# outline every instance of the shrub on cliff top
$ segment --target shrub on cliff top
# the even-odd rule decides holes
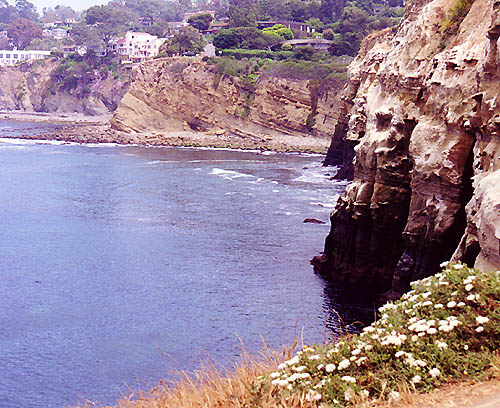
[[[285,399],[292,395],[301,395],[314,406],[323,402],[337,406],[348,406],[355,402],[377,399],[397,400],[403,383],[417,391],[428,391],[448,381],[481,375],[489,367],[500,344],[500,271],[488,273],[476,271],[461,264],[447,265],[443,273],[412,283],[413,290],[403,296],[401,300],[384,305],[379,310],[381,318],[363,330],[362,334],[344,338],[334,344],[306,347],[289,360],[279,365],[277,370],[255,382],[253,392],[257,399],[264,394],[272,394],[277,399]]]

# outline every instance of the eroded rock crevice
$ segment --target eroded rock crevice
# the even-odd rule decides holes
[[[410,5],[406,16],[396,32],[385,32],[367,40],[364,48],[348,70],[352,83],[346,88],[353,91],[344,104],[345,118],[335,135],[329,157],[332,163],[349,169],[349,154],[343,151],[352,142],[352,169],[353,179],[331,216],[332,228],[326,240],[324,254],[311,261],[318,272],[332,279],[349,284],[370,287],[385,299],[398,297],[409,288],[410,282],[437,272],[441,262],[451,259],[484,268],[500,268],[500,87],[498,41],[500,37],[500,1],[476,0],[458,28],[457,34],[444,43],[439,24],[454,6],[452,0],[433,0]]]

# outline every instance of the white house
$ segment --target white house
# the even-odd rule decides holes
[[[124,62],[140,63],[150,59],[158,55],[160,47],[164,43],[166,39],[151,35],[147,33],[128,31],[124,37],[116,41],[115,46],[116,52],[120,55],[127,58]]]
[[[30,60],[38,60],[43,59],[50,55],[50,51],[28,50],[30,51],[18,50],[0,50],[0,66],[9,66],[14,65],[19,62],[24,62]]]

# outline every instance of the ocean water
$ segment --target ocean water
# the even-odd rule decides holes
[[[347,183],[329,180],[336,168],[322,168],[320,156],[180,148],[156,148],[110,145],[83,145],[0,138],[0,408],[61,407],[87,400],[109,405],[130,391],[152,387],[162,378],[172,378],[174,371],[195,369],[206,359],[227,367],[243,353],[242,345],[252,354],[262,349],[262,338],[272,348],[297,341],[306,343],[321,342],[336,338],[343,325],[370,316],[371,310],[314,274],[308,259],[321,252],[329,224],[303,224],[304,218],[315,218],[328,222],[329,214]],[[3,135],[20,132],[7,123],[1,123]]]

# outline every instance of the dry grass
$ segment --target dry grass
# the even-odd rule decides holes
[[[257,407],[268,408],[309,408],[317,405],[305,401],[304,396],[297,395],[292,398],[277,400],[275,395],[270,394],[257,396],[251,390],[257,379],[264,373],[268,373],[276,369],[277,365],[282,361],[290,358],[297,345],[295,342],[292,346],[285,347],[280,351],[272,351],[265,345],[259,357],[250,357],[245,351],[243,359],[230,370],[222,369],[211,363],[205,364],[202,368],[190,373],[184,372],[177,373],[172,381],[163,381],[150,391],[137,391],[119,401],[115,408],[229,408]],[[80,408],[88,408],[98,406],[88,401]]]
[[[261,357],[253,359],[247,356],[229,373],[210,364],[193,373],[179,373],[176,380],[168,383],[162,382],[152,390],[145,392],[136,392],[118,402],[115,408],[250,408],[307,408],[316,407],[316,404],[306,401],[303,395],[296,395],[292,398],[277,400],[275,395],[270,393],[257,400],[251,388],[260,375],[275,370],[278,363],[290,357],[294,347],[288,347],[279,352],[272,352],[266,348]],[[484,398],[493,396],[500,399],[500,357],[497,357],[491,369],[484,374],[485,381],[467,381],[446,385],[431,393],[416,393],[408,386],[403,384],[400,388],[401,400],[391,402],[379,400],[369,403],[358,401],[352,408],[459,408],[474,406]],[[93,403],[86,403],[82,408],[95,407]]]

